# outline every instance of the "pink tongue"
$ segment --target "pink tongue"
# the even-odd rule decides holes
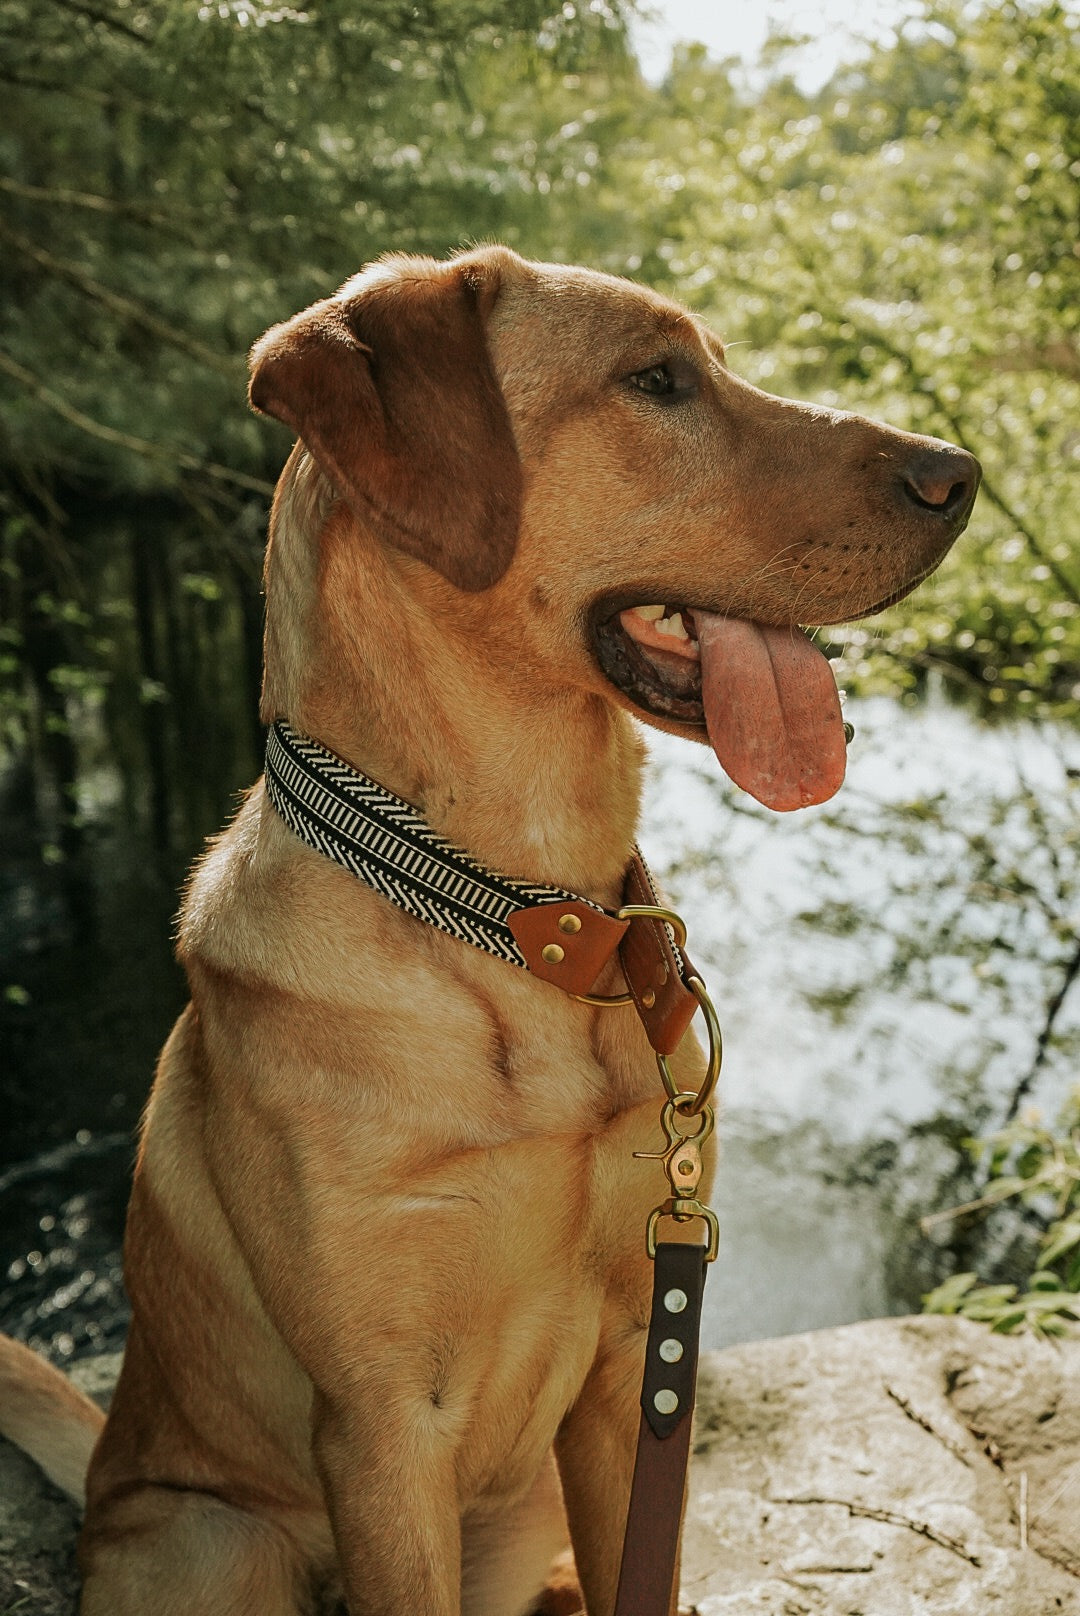
[[[765,805],[779,812],[827,801],[841,786],[846,769],[846,749],[838,692],[828,662],[799,629],[773,627],[746,620],[727,618],[694,610],[701,655],[703,700],[708,734],[718,760],[733,781]]]

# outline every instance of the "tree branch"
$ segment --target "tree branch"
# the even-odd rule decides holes
[[[1068,599],[1080,604],[1080,585],[1067,574],[1044,547],[1041,541],[992,483],[984,472],[981,487],[985,496],[1023,537],[1033,553],[1058,582]],[[905,366],[919,384],[921,390],[931,399],[960,446],[974,453],[963,422],[946,404],[938,391],[917,368],[910,354],[875,329],[857,325],[859,335],[876,342],[887,352]]]
[[[1065,337],[1038,345],[1030,343],[1009,349],[987,362],[988,368],[1004,373],[1046,370],[1074,381],[1080,381],[1080,350]]]
[[[1035,1055],[1029,1070],[1018,1082],[1011,1097],[1005,1116],[1006,1121],[1012,1120],[1017,1114],[1021,1105],[1030,1092],[1049,1055],[1049,1049],[1054,1030],[1064,1003],[1074,983],[1080,975],[1080,938],[1077,938],[1074,950],[1064,963],[1064,970],[1057,990],[1047,998],[1043,1025],[1037,1037]]]
[[[238,360],[233,355],[222,355],[173,326],[134,300],[110,290],[77,266],[63,262],[5,224],[0,223],[0,238],[8,241],[26,258],[118,316],[138,326],[160,340],[224,375],[234,378],[238,369]]]
[[[216,482],[230,484],[269,497],[274,493],[274,485],[263,480],[138,437],[125,433],[94,420],[67,402],[11,357],[0,350],[0,370],[18,381],[30,394],[71,424],[95,439],[140,456],[165,461],[182,470],[192,472]]]
[[[54,2],[73,14],[101,24],[120,33],[145,47],[153,46],[154,42],[153,36],[142,33],[118,17],[91,5],[73,0],[54,0]]]
[[[137,203],[127,203],[96,194],[61,188],[46,188],[24,184],[9,178],[0,176],[0,190],[25,200],[97,212],[111,216],[127,218],[158,229],[171,230],[187,239],[194,239],[189,232],[177,230],[174,216],[164,211],[145,207]]]
[[[113,98],[104,92],[84,86],[69,85],[60,81],[52,81],[15,73],[0,67],[0,82],[20,89],[39,90],[51,93],[58,93],[72,99],[88,101],[94,105],[112,105]]]

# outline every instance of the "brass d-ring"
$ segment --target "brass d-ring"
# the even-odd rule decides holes
[[[706,1073],[698,1092],[689,1103],[671,1071],[666,1055],[656,1053],[656,1062],[668,1096],[682,1115],[698,1115],[708,1103],[715,1089],[721,1065],[723,1048],[721,1030],[717,1014],[703,982],[697,975],[686,978],[686,985],[693,993],[705,1017],[709,1038],[709,1055]]]
[[[617,911],[616,919],[629,921],[640,918],[659,920],[670,926],[675,936],[677,946],[682,949],[687,939],[686,925],[680,916],[672,910],[658,905],[628,905]]]
[[[624,994],[609,996],[586,994],[575,994],[571,996],[578,1001],[597,1007],[617,1007],[633,1003],[633,994],[628,992]]]
[[[684,947],[688,936],[685,923],[677,913],[665,907],[654,905],[629,905],[616,912],[616,918],[625,921],[641,918],[659,920],[670,926],[674,934],[678,948]],[[586,994],[572,996],[579,1001],[597,1007],[615,1007],[633,1003],[633,993],[608,996]]]

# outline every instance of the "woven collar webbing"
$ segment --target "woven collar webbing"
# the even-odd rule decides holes
[[[517,966],[528,965],[506,921],[517,911],[550,903],[585,902],[603,914],[601,907],[564,889],[521,882],[486,868],[434,831],[415,808],[357,770],[318,743],[299,734],[280,719],[269,730],[265,763],[266,790],[277,812],[300,839],[347,870],[412,916]]]

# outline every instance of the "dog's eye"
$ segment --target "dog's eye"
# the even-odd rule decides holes
[[[649,367],[630,376],[630,383],[639,390],[654,396],[670,396],[678,390],[676,379],[667,365],[661,363]]]
[[[675,355],[631,373],[624,378],[625,384],[664,407],[675,406],[696,396],[700,390],[701,375],[688,359]]]

